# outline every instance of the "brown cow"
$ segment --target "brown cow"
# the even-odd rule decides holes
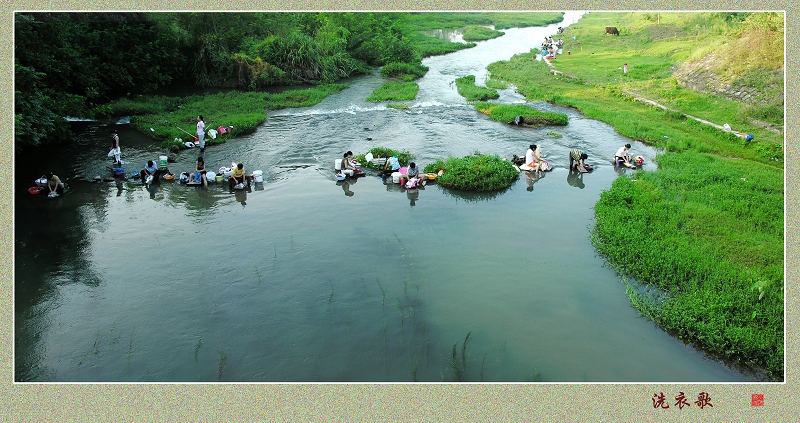
[[[617,35],[618,37],[619,33],[619,32],[616,27],[605,27],[605,32],[606,34]]]

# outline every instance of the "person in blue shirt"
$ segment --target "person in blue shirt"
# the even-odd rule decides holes
[[[384,168],[384,175],[390,175],[394,172],[398,171],[401,166],[399,160],[397,156],[390,156],[386,161]]]

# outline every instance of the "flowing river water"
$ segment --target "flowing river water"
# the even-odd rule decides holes
[[[453,80],[472,73],[482,85],[488,64],[537,47],[544,37],[581,16],[571,11],[563,23],[546,27],[505,30],[505,36],[453,54],[425,59],[431,71],[419,81],[419,96],[403,111],[363,100],[385,81],[377,74],[348,80],[350,87],[313,107],[272,112],[255,133],[206,149],[208,169],[243,161],[246,171],[263,170],[264,183],[233,195],[219,183],[204,189],[166,182],[147,188],[137,181],[92,182],[93,175],[107,176],[109,129],[118,128],[128,172],[161,155],[157,145],[122,122],[78,122],[76,139],[15,157],[15,381],[169,382],[328,382],[373,381],[597,382],[748,381],[754,377],[713,360],[642,318],[630,305],[621,277],[592,249],[593,205],[619,174],[608,162],[618,147],[628,142],[652,171],[656,150],[620,136],[610,127],[571,110],[534,102],[536,108],[568,113],[567,127],[520,128],[488,120],[457,94]],[[410,151],[421,166],[440,158],[483,152],[506,157],[523,154],[530,143],[542,144],[544,156],[557,168],[538,180],[525,174],[506,191],[484,194],[450,191],[432,183],[420,190],[405,190],[372,174],[352,181],[336,182],[332,163],[349,149],[358,154],[378,146]],[[56,200],[27,194],[26,188],[49,169],[70,184],[70,192]],[[586,151],[597,170],[578,179],[568,175],[568,151],[576,146]],[[186,149],[169,168],[178,172],[192,169],[198,151]],[[500,103],[527,103],[512,88],[501,91]],[[212,128],[227,122],[214,122],[211,111],[197,110]]]

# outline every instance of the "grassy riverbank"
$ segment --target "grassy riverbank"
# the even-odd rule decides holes
[[[448,28],[462,28],[466,26],[485,25],[492,25],[496,29],[506,29],[516,27],[544,26],[563,21],[563,12],[450,12],[446,13],[434,12],[415,12],[410,14],[408,22],[413,29],[420,31],[424,30]]]
[[[221,143],[237,135],[250,133],[266,120],[266,111],[297,107],[307,107],[318,103],[327,96],[347,88],[346,84],[331,84],[305,89],[290,90],[275,94],[260,92],[231,92],[212,95],[181,97],[151,96],[132,99],[121,99],[111,104],[112,114],[120,116],[131,115],[131,126],[161,142],[162,148],[182,148],[181,143],[175,142],[175,137],[189,141],[196,128],[197,116],[203,115],[207,130],[221,126],[233,126],[231,133],[213,139],[207,137],[206,143],[210,145]]]
[[[531,52],[489,66],[492,77],[510,82],[528,98],[577,108],[587,116],[609,123],[623,135],[667,150],[656,158],[660,169],[618,178],[595,206],[596,222],[591,235],[595,247],[622,273],[658,290],[628,289],[633,306],[671,333],[715,355],[760,369],[772,380],[783,380],[784,313],[784,204],[783,137],[758,121],[783,126],[783,116],[769,94],[776,91],[775,63],[783,63],[783,47],[764,50],[769,57],[745,67],[724,62],[736,57],[742,39],[774,42],[774,34],[762,29],[774,23],[774,16],[747,16],[706,13],[590,13],[564,32],[564,52],[552,64],[562,74],[556,75]],[[759,86],[764,100],[736,101],[682,85],[679,71],[693,67],[706,69],[712,79],[740,87]],[[755,135],[752,142],[686,117],[691,115],[718,124],[729,123],[735,130]],[[666,111],[630,100],[635,96],[655,100],[678,112]],[[620,36],[604,35],[606,25],[619,28]]]

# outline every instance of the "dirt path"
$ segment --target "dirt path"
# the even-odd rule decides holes
[[[705,124],[726,132],[730,132],[741,138],[746,138],[748,134],[727,129],[723,126],[697,117],[686,114],[678,110],[674,110],[656,102],[639,96],[635,93],[627,90],[623,90],[623,93],[631,97],[635,101],[641,102],[668,111],[679,113],[698,122]],[[563,75],[574,79],[574,77],[557,70],[555,68],[551,61],[543,57],[542,59],[548,66],[554,75]]]

